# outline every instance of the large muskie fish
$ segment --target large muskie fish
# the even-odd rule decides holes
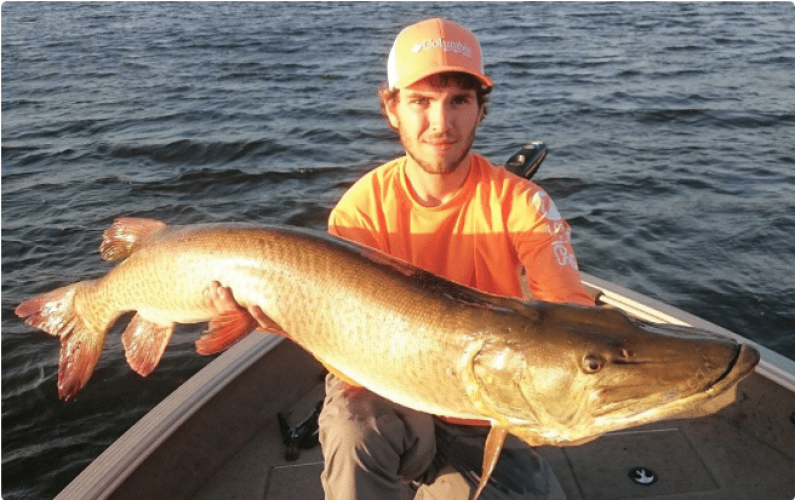
[[[339,374],[403,406],[435,415],[491,421],[480,488],[485,484],[508,432],[534,446],[581,444],[607,432],[670,417],[725,393],[752,371],[760,357],[753,348],[691,329],[639,322],[616,310],[516,300],[487,294],[454,283],[375,251],[320,233],[293,228],[230,224],[170,226],[152,219],[119,219],[105,232],[100,250],[106,260],[124,260],[101,279],[79,282],[30,299],[17,307],[16,313],[30,324],[62,339],[58,385],[60,398],[70,400],[86,384],[99,358],[107,332],[123,312],[137,311],[122,337],[128,361],[137,372],[146,376],[158,363],[176,323],[212,322],[196,346],[203,355],[223,350],[253,330],[257,323],[243,311],[214,318],[202,294],[214,280],[231,289],[242,306],[259,305],[275,332],[286,335]]]

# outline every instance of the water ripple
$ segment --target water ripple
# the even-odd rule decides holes
[[[375,93],[385,79],[385,61],[393,38],[408,21],[440,15],[466,23],[480,38],[488,71],[496,82],[489,113],[478,133],[475,149],[500,163],[528,140],[544,140],[551,150],[536,180],[549,191],[571,226],[581,268],[714,321],[791,357],[795,357],[792,257],[795,253],[795,101],[793,28],[790,3],[401,3],[150,3],[134,2],[40,3],[12,2],[2,4],[2,324],[3,498],[51,498],[103,449],[160,400],[208,362],[192,349],[201,326],[180,328],[158,369],[145,380],[127,368],[118,339],[124,319],[111,334],[97,373],[75,403],[61,404],[56,395],[58,340],[29,328],[14,317],[13,307],[33,294],[105,273],[110,267],[97,254],[102,231],[118,216],[156,217],[174,224],[216,221],[254,221],[324,228],[328,213],[345,190],[367,170],[404,153],[381,115]]]

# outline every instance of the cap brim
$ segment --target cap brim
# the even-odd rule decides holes
[[[396,82],[392,89],[397,89],[404,88],[432,75],[441,73],[450,72],[465,73],[471,75],[479,80],[485,87],[493,87],[493,81],[486,76],[463,68],[459,66],[444,65],[440,66],[436,66],[430,69],[423,71],[412,72],[404,76]]]

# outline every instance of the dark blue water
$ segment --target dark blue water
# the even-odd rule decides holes
[[[155,373],[143,380],[126,367],[116,330],[90,383],[73,403],[60,403],[56,393],[58,341],[22,324],[13,314],[14,305],[36,293],[103,274],[110,268],[96,254],[101,232],[117,216],[147,216],[179,223],[238,220],[291,224],[323,229],[329,211],[346,188],[369,169],[401,154],[401,147],[380,116],[375,89],[385,81],[385,60],[393,39],[403,25],[438,14],[467,24],[481,39],[489,73],[497,83],[488,115],[476,140],[476,149],[500,164],[527,140],[544,140],[552,150],[537,177],[570,222],[581,269],[685,309],[795,359],[795,8],[790,1],[776,3],[356,4],[206,3],[3,3],[2,8],[2,494],[5,499],[50,498],[136,420],[210,360],[192,352],[200,326],[180,329]]]

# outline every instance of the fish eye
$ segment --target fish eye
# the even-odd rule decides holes
[[[585,374],[593,374],[599,372],[603,367],[605,363],[605,359],[601,356],[597,354],[593,353],[588,353],[583,359],[582,364],[582,368]]]

